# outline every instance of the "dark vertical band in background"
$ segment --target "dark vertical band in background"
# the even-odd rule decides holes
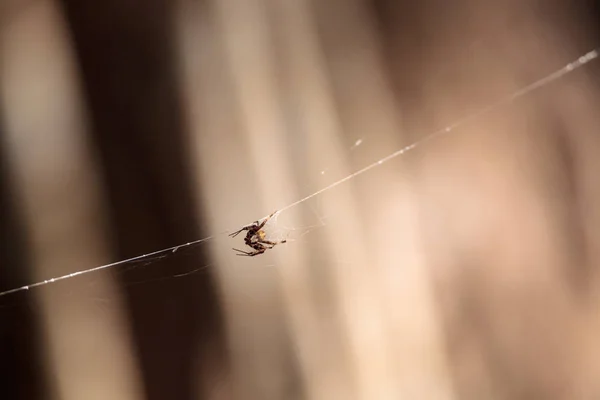
[[[172,7],[177,3],[166,0],[133,1],[113,0],[61,0],[78,60],[86,99],[92,124],[91,144],[97,155],[104,181],[112,231],[109,235],[116,250],[115,259],[123,259],[198,239],[201,235],[196,216],[196,206],[184,138],[184,128],[178,83]],[[198,349],[219,342],[220,322],[216,298],[209,272],[205,271],[184,278],[131,286],[125,285],[134,336],[148,399],[192,399],[198,384],[194,361],[198,356]],[[127,273],[128,281],[145,281],[193,270],[209,262],[203,246],[187,249],[147,267],[136,269]]]
[[[0,299],[0,397],[4,399],[29,400],[46,398],[43,393],[47,393],[40,349],[41,345],[37,320],[34,314],[33,298],[29,291]],[[9,164],[6,157],[2,120],[0,118],[0,292],[32,282],[32,277],[26,244],[24,224],[19,214],[19,209],[10,177]]]

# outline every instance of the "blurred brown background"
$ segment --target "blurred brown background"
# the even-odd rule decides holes
[[[289,242],[254,258],[236,257],[231,248],[243,246],[222,233],[282,208],[395,151],[521,90],[599,45],[598,5],[590,1],[428,1],[191,0],[167,1],[3,0],[0,4],[0,291],[207,237],[207,241],[155,257],[0,297],[0,370],[2,399],[329,399],[597,399],[600,395],[600,207],[599,89],[597,60],[512,102],[503,105],[406,154],[285,211],[272,223],[273,232]]]

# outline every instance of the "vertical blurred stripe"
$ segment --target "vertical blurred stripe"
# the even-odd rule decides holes
[[[80,99],[76,69],[61,15],[52,1],[38,1],[16,14],[3,28],[1,39],[1,74],[2,101],[5,116],[8,159],[13,163],[14,180],[27,225],[27,237],[34,269],[34,280],[45,279],[108,262],[103,230],[102,206],[96,171],[82,133],[85,129],[85,111]],[[109,296],[113,301],[119,298],[106,273],[99,273],[30,292],[40,309],[45,347],[46,370],[51,373],[49,380],[50,391],[45,398],[70,399],[140,399],[134,360],[131,355],[128,329],[120,308],[105,308],[98,306],[98,300]]]

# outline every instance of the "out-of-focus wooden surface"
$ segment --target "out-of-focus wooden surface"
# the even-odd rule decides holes
[[[599,169],[598,60],[371,171],[284,211],[270,227],[289,242],[254,258],[236,257],[231,248],[243,246],[223,233],[294,202],[396,150],[516,92],[599,45],[590,2],[395,1],[155,0],[144,2],[61,0],[10,0],[0,7],[0,291],[214,235],[212,239],[144,262],[120,266],[0,298],[0,360],[3,392],[9,399],[368,399],[593,399],[600,395],[600,313],[598,264],[600,253],[600,182],[594,176]]]

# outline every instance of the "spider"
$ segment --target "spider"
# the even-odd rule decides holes
[[[276,211],[267,217],[261,222],[257,221],[240,229],[228,235],[231,237],[235,237],[243,231],[247,231],[246,237],[244,239],[245,244],[253,249],[255,251],[248,252],[234,248],[232,249],[238,252],[236,255],[241,256],[248,256],[250,257],[262,254],[268,249],[272,249],[276,244],[286,243],[286,239],[278,242],[266,240],[266,234],[262,229],[269,220],[272,217],[278,212]]]

